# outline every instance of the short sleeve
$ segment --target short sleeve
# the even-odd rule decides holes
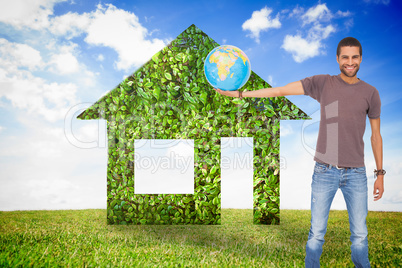
[[[381,111],[381,102],[378,90],[376,89],[375,89],[372,95],[369,103],[368,116],[371,119],[375,119],[380,117]]]
[[[317,75],[309,77],[308,77],[301,80],[304,92],[304,95],[307,95],[313,98],[319,102],[321,102],[321,94],[325,84],[326,80],[329,76],[327,75]]]

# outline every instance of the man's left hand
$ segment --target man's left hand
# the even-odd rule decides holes
[[[382,196],[384,191],[384,185],[383,178],[384,180],[384,175],[378,175],[376,180],[374,184],[374,189],[373,193],[374,197],[374,201],[380,200]]]

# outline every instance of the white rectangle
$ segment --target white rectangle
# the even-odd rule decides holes
[[[134,194],[194,194],[194,140],[188,139],[182,139],[178,140],[170,139],[140,139],[134,141]]]

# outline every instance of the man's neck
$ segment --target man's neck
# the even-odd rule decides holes
[[[345,74],[341,72],[340,76],[342,79],[343,80],[347,83],[350,84],[354,84],[358,82],[359,82],[359,80],[356,75],[352,77],[349,77],[345,75]]]

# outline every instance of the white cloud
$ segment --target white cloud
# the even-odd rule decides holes
[[[301,8],[295,8],[291,15],[300,17],[304,26],[308,24],[313,24],[306,32],[306,37],[303,37],[301,33],[294,35],[286,35],[281,47],[291,54],[294,60],[300,63],[308,59],[325,53],[323,41],[329,37],[332,33],[336,32],[336,28],[332,24],[328,23],[332,18],[339,17],[346,17],[352,14],[348,11],[346,12],[338,11],[335,16],[331,12],[327,7],[326,4],[319,4],[310,8],[302,15],[303,9]]]
[[[52,71],[57,72],[62,75],[65,74],[69,74],[78,72],[81,69],[78,61],[74,54],[74,50],[77,46],[76,44],[72,44],[68,46],[62,46],[58,47],[56,51],[51,57],[49,64],[55,66],[56,70],[51,69]]]
[[[352,15],[353,14],[349,11],[343,12],[339,10],[335,13],[336,18],[337,17],[348,17]]]
[[[74,45],[73,47],[69,46],[62,46],[61,48],[60,46],[58,53],[53,54],[50,61],[50,64],[55,66],[57,68],[54,71],[59,73],[63,75],[64,74],[69,74],[74,73],[80,71],[80,68],[79,63],[77,59],[73,54],[72,50],[74,49]]]
[[[99,72],[93,73],[92,71],[86,70],[83,73],[83,77],[81,78],[84,85],[88,87],[92,87],[95,86],[96,82],[96,76],[99,76],[100,73]]]
[[[25,28],[23,27],[39,30],[43,29],[49,26],[49,16],[53,14],[53,7],[56,3],[66,1],[64,0],[37,0],[33,1],[17,0],[11,1],[0,1],[0,22],[2,22],[13,26],[18,29]]]
[[[39,115],[52,122],[63,119],[69,108],[77,102],[77,84],[83,85],[89,87],[94,86],[96,74],[88,70],[86,66],[78,61],[77,57],[79,54],[78,45],[71,42],[62,45],[55,39],[50,39],[45,42],[48,45],[44,46],[28,40],[23,43],[16,43],[0,38],[0,98],[7,99],[11,104],[13,108],[24,110],[29,113]],[[49,81],[47,78],[39,77],[34,73],[41,70],[40,75],[47,77],[50,71],[60,76],[75,74],[68,79],[75,82],[62,83]],[[26,43],[36,44],[42,51],[39,51]],[[5,107],[5,103],[0,105]]]
[[[293,57],[293,58],[296,62],[300,63],[306,60],[306,59],[314,57],[320,54],[321,43],[317,40],[313,40],[309,41],[303,38],[299,35],[294,36],[290,35],[286,35],[283,43],[282,48],[291,53]]]
[[[110,4],[105,8],[99,5],[97,10],[92,15],[91,13],[92,19],[90,24],[86,31],[87,35],[85,40],[88,44],[109,47],[115,50],[118,54],[118,60],[116,64],[117,69],[123,69],[127,70],[134,67],[138,67],[148,60],[154,54],[165,46],[166,46],[167,42],[155,38],[151,40],[147,39],[149,36],[148,30],[139,23],[138,18],[135,14],[118,8]]]
[[[97,61],[102,61],[100,62],[104,61],[105,58],[104,57],[102,54],[99,54],[96,58]]]
[[[292,11],[289,16],[289,17],[298,16],[304,12],[304,8],[297,6],[296,6]]]
[[[5,39],[0,39],[0,66],[3,66],[8,69],[15,69],[16,66],[28,68],[30,70],[34,70],[43,67],[44,63],[41,56],[39,51],[25,44],[13,43],[9,42]]]
[[[87,13],[80,14],[68,12],[68,13],[61,16],[54,17],[51,21],[51,26],[50,24],[49,30],[51,33],[60,36],[64,36],[67,40],[77,36],[81,35],[87,29],[90,24],[91,20],[91,14]]]
[[[318,5],[307,10],[307,12],[303,15],[301,17],[303,21],[303,25],[319,21],[329,21],[332,17],[331,11],[327,8],[326,4],[318,4]]]
[[[31,75],[30,73],[21,71],[20,73],[12,75],[11,77],[3,77],[0,81],[0,97],[4,97],[11,101],[12,105],[17,108],[26,110],[30,113],[42,115],[47,120],[53,122],[64,118],[65,115],[71,105],[76,103],[76,97],[77,85],[70,83],[63,84],[55,83],[48,83],[43,79]]]
[[[322,25],[320,24],[316,24],[309,30],[308,37],[311,40],[320,40],[328,38],[330,34],[336,31],[334,27],[331,24],[326,26],[327,27],[322,27]]]
[[[48,71],[63,76],[68,75],[76,84],[83,85],[90,87],[95,85],[95,78],[98,73],[91,72],[83,63],[80,63],[78,59],[81,53],[77,44],[70,42],[67,44],[62,45],[55,43],[49,46],[50,57],[49,61],[46,66],[49,66]]]
[[[354,20],[353,19],[349,19],[345,21],[344,24],[345,28],[348,30],[353,27],[354,23]]]
[[[0,98],[4,97],[9,100],[14,107],[26,110],[31,113],[39,114],[48,120],[53,122],[64,117],[67,108],[77,101],[76,96],[76,92],[77,88],[75,84],[71,83],[50,83],[43,79],[35,76],[29,71],[32,69],[40,69],[47,65],[43,62],[39,52],[25,44],[11,43],[4,39],[0,39]],[[32,58],[31,62],[27,59]]]
[[[259,42],[260,31],[266,31],[271,28],[280,28],[281,24],[279,20],[279,13],[273,20],[270,16],[271,12],[272,14],[272,9],[265,7],[259,11],[255,11],[252,13],[252,17],[243,23],[242,27],[243,31],[248,30],[251,32],[250,36],[255,39],[258,44]]]

